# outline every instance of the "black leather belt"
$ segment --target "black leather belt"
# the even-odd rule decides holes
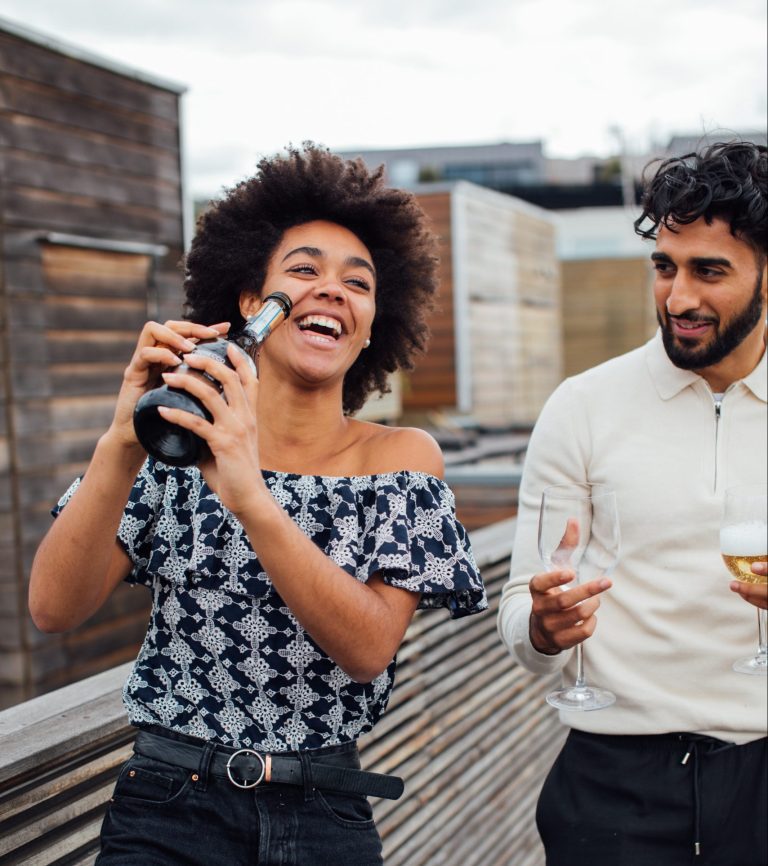
[[[266,754],[250,749],[233,750],[215,744],[208,768],[215,775],[227,779],[235,786],[247,789],[263,784],[276,783],[303,786],[305,782],[301,759],[294,754]],[[401,778],[323,762],[323,754],[311,755],[309,763],[312,788],[398,800],[405,788]],[[137,735],[134,745],[134,753],[193,771],[201,769],[206,743],[197,744],[181,741],[142,730]]]

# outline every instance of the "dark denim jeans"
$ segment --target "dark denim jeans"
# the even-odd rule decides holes
[[[197,773],[136,754],[123,766],[102,827],[102,850],[95,864],[101,866],[270,866],[382,866],[381,844],[367,797],[314,790],[305,793],[302,787],[277,784],[270,784],[246,790],[235,787],[228,779],[207,772],[204,765]],[[349,767],[360,767],[354,743],[322,749],[322,761]]]

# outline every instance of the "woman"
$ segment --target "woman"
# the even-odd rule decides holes
[[[349,417],[373,390],[385,390],[387,373],[405,366],[426,341],[425,315],[436,287],[434,240],[412,195],[384,187],[381,174],[308,145],[261,162],[256,177],[241,183],[203,216],[186,262],[187,321],[146,324],[125,374],[112,425],[99,441],[86,475],[62,497],[54,524],[38,550],[31,575],[30,606],[36,624],[45,631],[72,629],[96,611],[121,580],[145,584],[154,592],[149,630],[124,693],[130,721],[139,728],[135,754],[122,771],[102,829],[101,866],[121,864],[381,864],[381,845],[366,795],[398,797],[400,780],[360,772],[355,740],[382,716],[393,684],[394,656],[416,607],[448,606],[454,616],[477,612],[487,603],[463,528],[456,521],[439,448],[426,432],[367,423]],[[199,434],[207,443],[207,455],[196,468],[172,468],[146,456],[135,435],[131,417],[139,397],[161,380],[202,400],[212,421],[175,409],[160,410],[167,420]],[[190,352],[197,341],[234,331],[275,290],[289,295],[294,311],[260,348],[257,379],[247,358],[230,349],[232,368]],[[221,394],[199,378],[172,372],[183,360],[219,382]]]

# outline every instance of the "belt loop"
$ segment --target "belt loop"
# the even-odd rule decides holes
[[[299,750],[297,753],[299,761],[301,765],[304,794],[304,802],[311,802],[314,798],[314,789],[312,775],[311,757],[306,750]]]
[[[198,778],[194,779],[197,789],[201,792],[206,792],[211,762],[216,751],[215,745],[207,741],[203,747],[198,772]]]

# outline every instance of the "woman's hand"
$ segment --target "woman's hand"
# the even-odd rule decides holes
[[[164,381],[170,386],[184,390],[201,401],[213,418],[211,422],[179,409],[159,407],[159,411],[165,419],[198,435],[207,443],[209,454],[198,465],[208,485],[232,513],[239,517],[257,505],[260,496],[269,495],[262,478],[259,457],[256,406],[258,382],[254,367],[247,356],[234,344],[228,347],[228,357],[232,365],[232,369],[213,358],[195,353],[184,355],[183,360],[190,367],[215,379],[221,386],[221,393],[201,377],[167,371],[162,374]]]
[[[230,323],[223,323],[210,327],[184,321],[168,321],[163,324],[151,321],[145,324],[140,334],[134,353],[124,373],[110,432],[111,436],[124,446],[140,448],[133,426],[133,413],[137,402],[145,393],[161,383],[160,376],[163,368],[173,368],[181,363],[181,353],[193,351],[198,340],[215,338],[227,333]]]

